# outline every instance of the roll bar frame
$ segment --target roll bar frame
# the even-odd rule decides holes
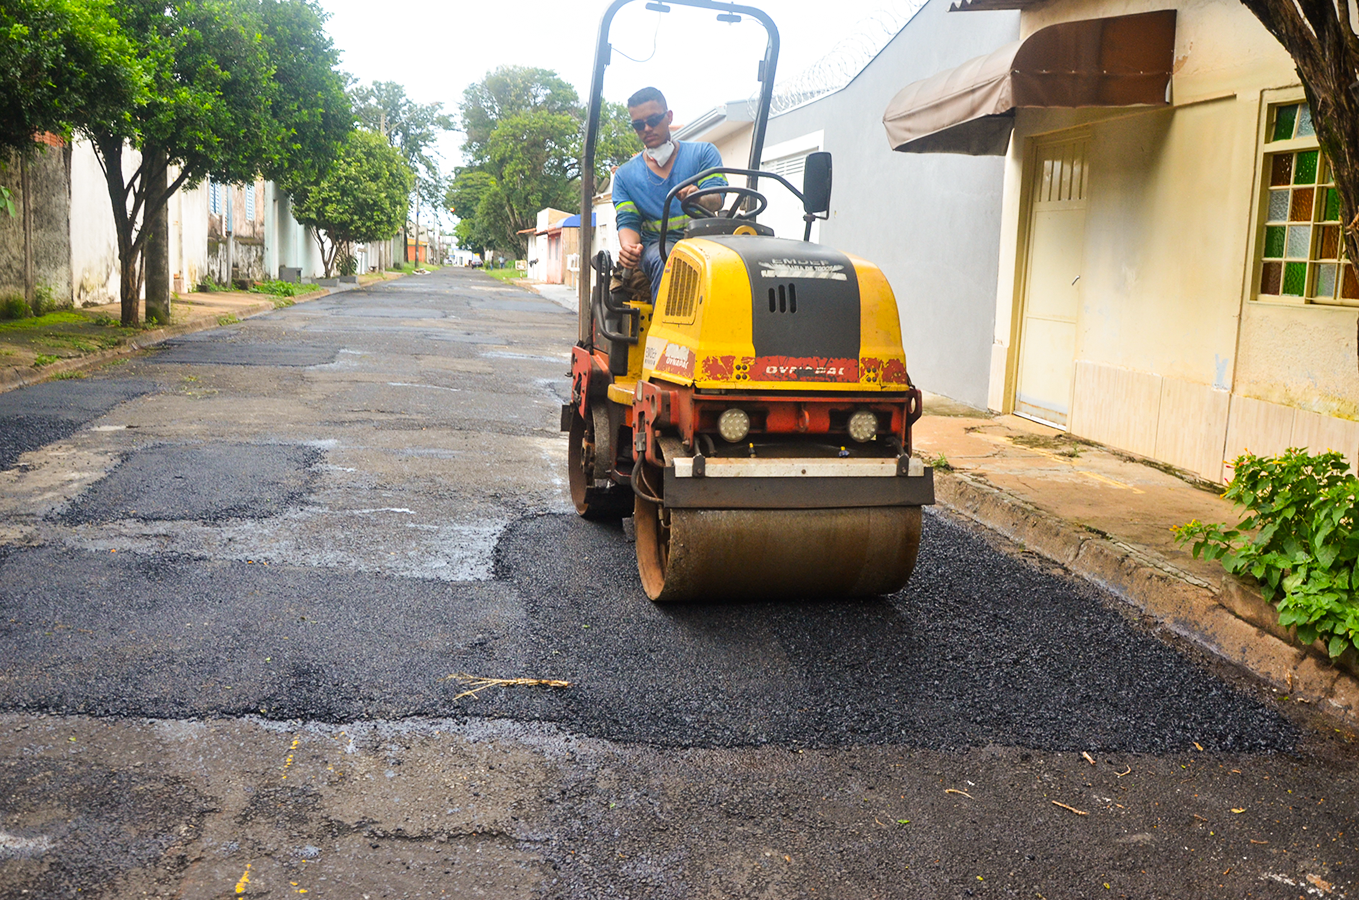
[[[580,347],[593,347],[591,288],[592,266],[587,261],[591,260],[593,248],[593,200],[595,189],[593,174],[603,102],[602,89],[605,70],[611,61],[612,47],[608,40],[612,21],[621,8],[637,0],[613,0],[602,17],[597,40],[589,99],[589,111],[581,169],[581,201],[578,298],[578,337]],[[720,16],[749,16],[763,24],[768,37],[764,59],[760,61],[757,77],[761,84],[760,99],[753,129],[749,168],[758,172],[771,105],[779,47],[778,29],[770,17],[757,8],[723,0],[648,0],[647,7],[666,13],[671,5],[718,11]],[[757,176],[752,176],[748,186],[757,187]]]

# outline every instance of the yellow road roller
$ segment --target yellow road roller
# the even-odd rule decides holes
[[[746,15],[763,23],[770,40],[759,69],[762,86],[748,169],[714,167],[676,185],[667,199],[666,222],[672,201],[690,217],[683,239],[661,247],[666,263],[655,306],[631,289],[631,272],[615,272],[607,251],[591,256],[592,177],[610,22],[627,0],[614,0],[600,26],[583,163],[581,259],[580,331],[572,353],[570,402],[562,409],[562,429],[568,433],[569,486],[575,509],[586,518],[634,517],[638,569],[643,590],[654,601],[736,598],[884,594],[903,588],[915,564],[921,532],[921,506],[933,503],[933,471],[911,455],[911,426],[921,415],[921,395],[908,376],[895,297],[881,270],[870,262],[809,241],[812,222],[829,211],[831,159],[825,152],[808,156],[802,188],[758,167],[770,105],[778,46],[777,28],[762,10],[716,0],[665,0],[665,5],[717,10],[720,22]],[[757,218],[768,204],[760,183],[797,195],[805,211],[802,239],[778,236]],[[677,203],[678,191],[720,172],[747,182],[701,188]],[[716,194],[730,201],[714,212],[698,201]]]

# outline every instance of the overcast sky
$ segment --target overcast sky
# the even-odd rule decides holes
[[[510,0],[470,3],[465,0],[397,0],[389,5],[365,0],[319,0],[331,17],[326,27],[343,55],[342,68],[363,81],[395,81],[405,86],[408,96],[420,102],[439,102],[455,114],[465,88],[499,65],[526,65],[555,70],[576,87],[583,101],[588,90],[599,21],[607,0]],[[712,11],[675,7],[665,14],[646,10],[644,2],[637,0],[618,13],[610,36],[615,52],[603,86],[606,99],[622,101],[637,88],[651,83],[665,93],[680,125],[724,101],[748,97],[757,91],[756,67],[765,47],[764,27],[750,18],[738,24],[718,24]],[[830,52],[839,42],[864,30],[864,21],[878,10],[903,8],[903,0],[764,0],[754,3],[771,16],[780,30],[779,81],[787,80]],[[447,171],[457,164],[458,135],[441,142]],[[623,54],[646,62],[630,62]]]

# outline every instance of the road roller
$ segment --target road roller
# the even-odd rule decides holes
[[[643,275],[616,268],[606,250],[592,255],[593,168],[611,19],[628,0],[615,0],[604,16],[597,45],[583,163],[581,251],[579,337],[571,356],[570,402],[563,405],[571,498],[579,515],[593,519],[632,517],[640,585],[652,601],[884,594],[901,590],[913,572],[920,540],[922,506],[933,503],[933,471],[912,455],[911,426],[922,415],[921,394],[908,375],[895,296],[881,270],[869,261],[811,241],[812,222],[829,214],[832,165],[827,152],[807,156],[802,187],[759,167],[778,51],[778,29],[758,8],[710,0],[666,0],[665,5],[717,10],[719,22],[746,15],[764,24],[769,40],[759,70],[761,88],[748,168],[712,168],[674,186],[662,221],[670,221],[671,203],[690,217],[681,240],[660,243],[666,264],[654,307]],[[767,207],[767,190],[788,190],[802,203],[805,224],[801,235],[778,235],[758,218]],[[725,175],[730,184],[705,186],[677,201],[679,191],[716,173]],[[700,200],[719,194],[721,205]]]

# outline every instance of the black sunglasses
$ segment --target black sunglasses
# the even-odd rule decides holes
[[[660,124],[666,117],[668,111],[655,114],[644,119],[632,120],[630,124],[633,129],[637,132],[641,132],[648,128],[654,128]]]

